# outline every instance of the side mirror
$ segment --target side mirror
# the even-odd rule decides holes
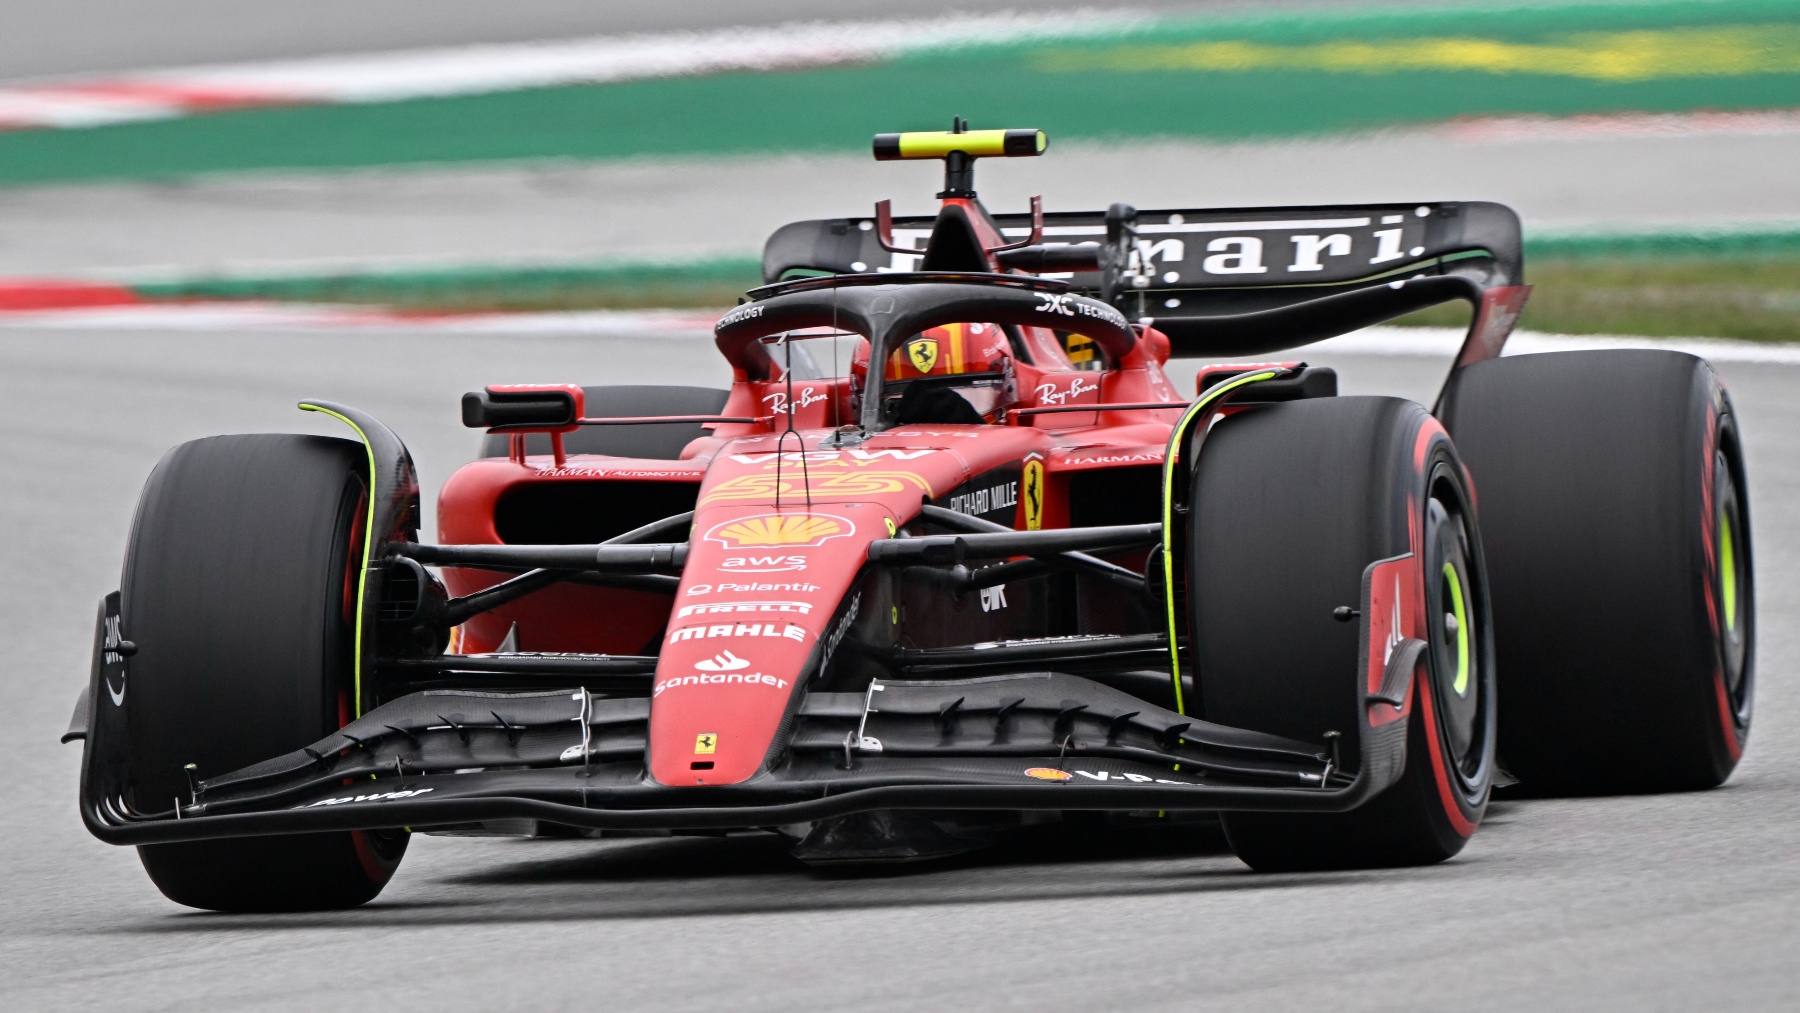
[[[487,387],[482,391],[466,393],[462,399],[462,417],[464,425],[471,428],[484,428],[497,432],[569,432],[578,428],[578,421],[585,413],[585,391],[577,385],[504,385]]]

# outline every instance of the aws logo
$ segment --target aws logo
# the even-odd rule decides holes
[[[800,570],[807,569],[808,559],[803,555],[746,555],[746,556],[726,556],[721,563],[721,570],[748,573],[767,573]]]
[[[832,538],[851,534],[855,529],[854,524],[843,517],[825,514],[765,514],[722,523],[707,531],[706,538],[732,548],[761,547],[817,547]]]

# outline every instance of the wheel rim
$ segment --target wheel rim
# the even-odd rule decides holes
[[[1733,713],[1739,725],[1747,724],[1750,666],[1754,624],[1752,564],[1745,513],[1730,459],[1722,445],[1714,459],[1714,564],[1711,575],[1719,612],[1717,628],[1722,675]]]
[[[1479,554],[1474,548],[1468,511],[1462,490],[1447,467],[1435,468],[1426,510],[1424,574],[1426,578],[1426,636],[1431,675],[1430,684],[1438,714],[1439,733],[1464,794],[1477,795],[1487,783],[1492,731],[1491,655],[1483,575]]]
[[[1468,696],[1472,665],[1470,655],[1470,624],[1466,605],[1469,595],[1465,592],[1464,575],[1453,562],[1445,562],[1440,570],[1451,607],[1445,618],[1446,635],[1455,641],[1455,664],[1452,688],[1459,698]]]

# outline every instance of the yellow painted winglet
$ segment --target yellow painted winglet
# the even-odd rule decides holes
[[[376,463],[373,448],[362,428],[349,418],[328,408],[302,401],[298,406],[301,410],[323,413],[337,419],[352,428],[365,448],[369,463],[369,490],[367,512],[363,526],[365,535],[359,574],[355,615],[353,658],[353,716],[360,717],[362,712],[362,676],[364,652],[363,643],[366,588],[375,534],[375,499],[374,492]]]

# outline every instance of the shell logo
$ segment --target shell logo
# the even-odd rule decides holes
[[[807,547],[821,545],[830,538],[849,534],[854,531],[854,525],[843,517],[821,514],[766,514],[740,519],[717,525],[707,533],[706,538],[733,547]]]
[[[1027,776],[1038,779],[1052,781],[1068,781],[1073,777],[1069,772],[1054,768],[1042,767],[1027,768],[1023,773]]]

